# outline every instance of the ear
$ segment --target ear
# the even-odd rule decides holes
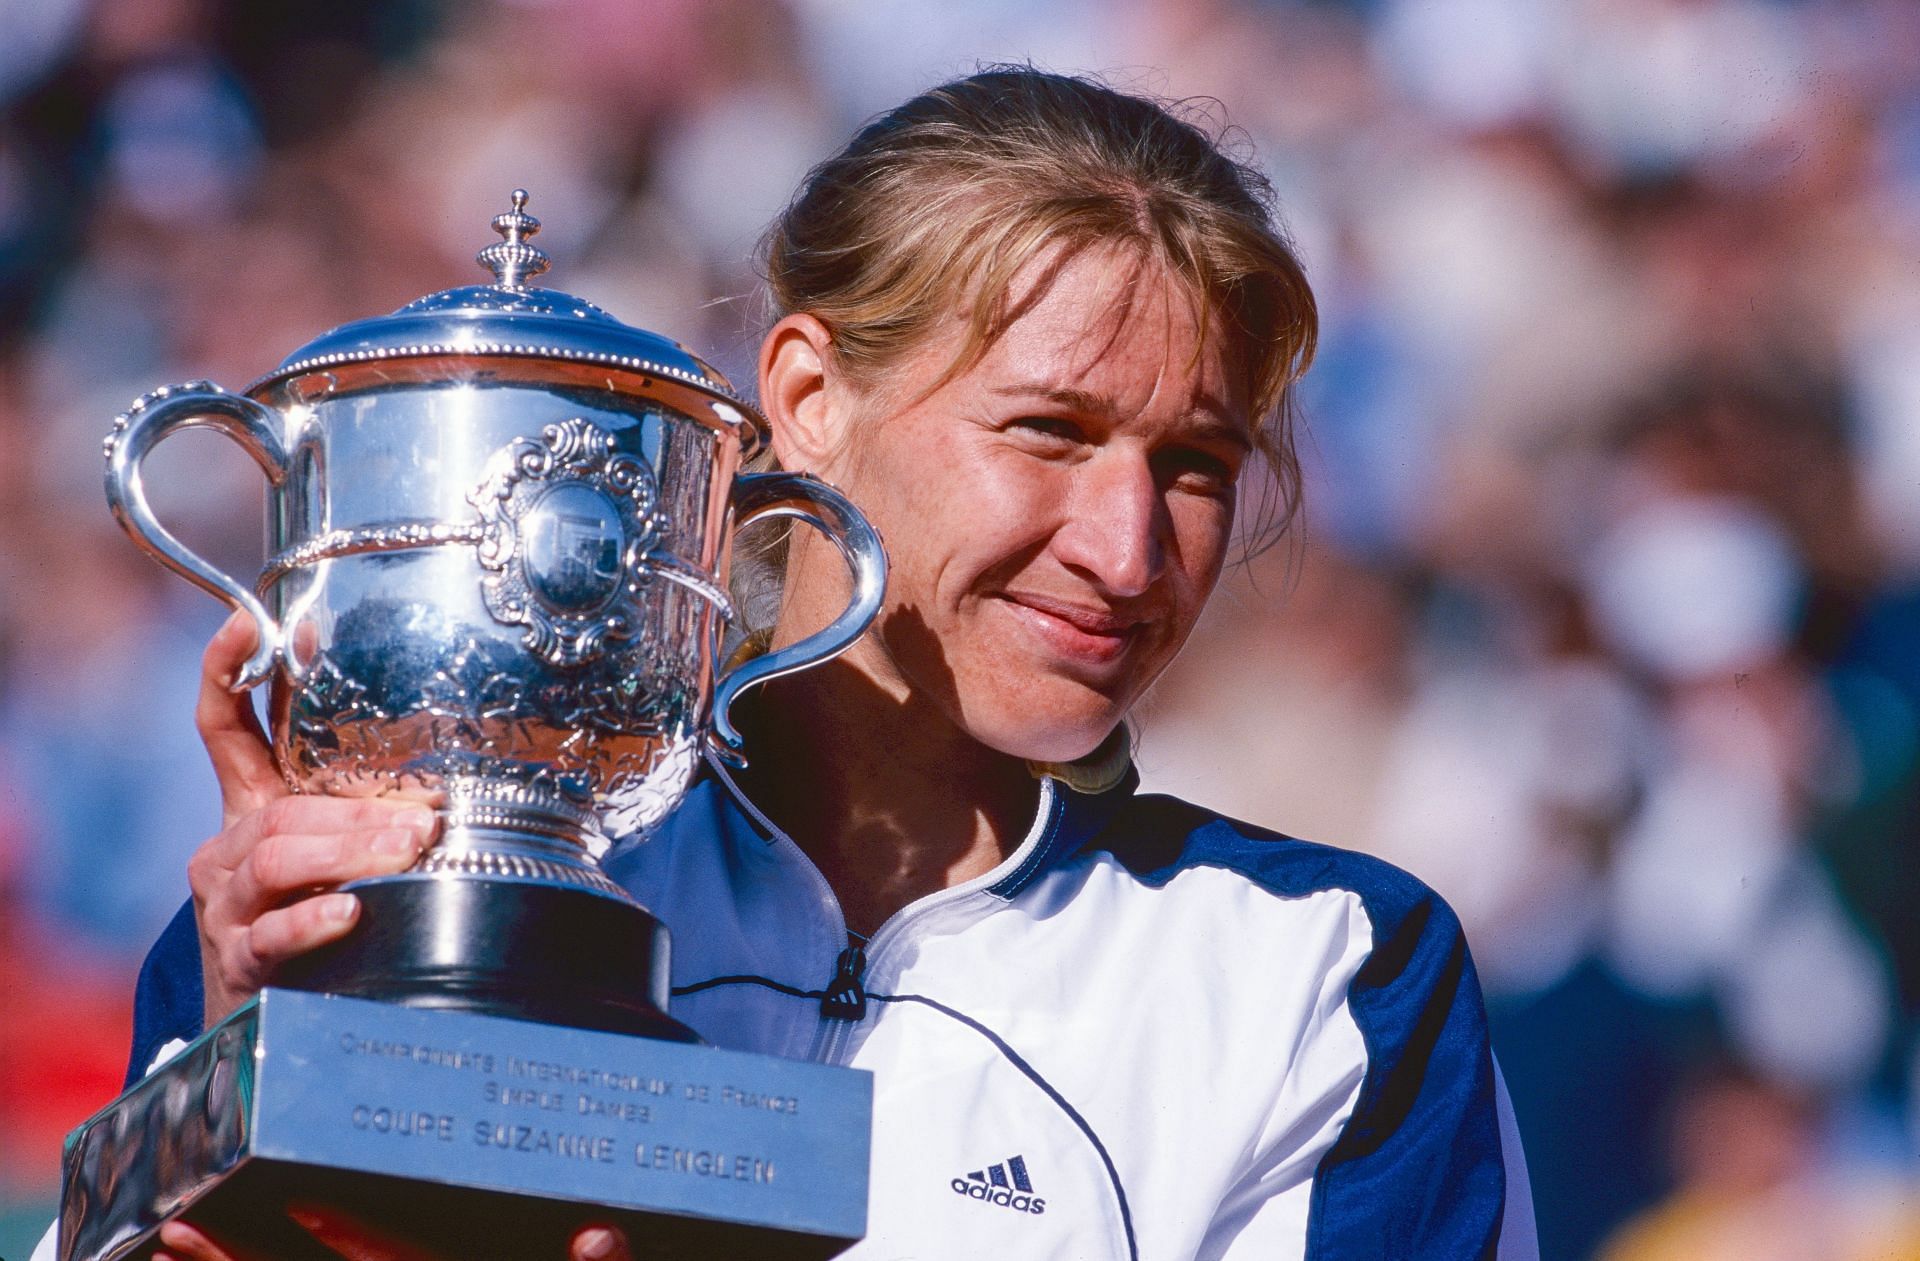
[[[782,468],[798,472],[821,472],[840,446],[844,417],[844,391],[835,387],[831,336],[826,326],[814,316],[802,313],[787,316],[774,325],[763,342],[759,363],[760,403],[771,426],[774,452]]]

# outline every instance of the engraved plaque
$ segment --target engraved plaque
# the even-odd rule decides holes
[[[68,1139],[69,1187],[61,1218],[62,1255],[149,1257],[160,1222],[175,1215],[275,1255],[300,1255],[281,1205],[330,1199],[382,1227],[463,1256],[563,1256],[570,1232],[591,1220],[613,1221],[640,1243],[728,1257],[830,1257],[865,1233],[872,1079],[866,1072],[719,1049],[458,1012],[429,1011],[303,991],[269,989]],[[76,1190],[112,1186],[118,1217]],[[150,1132],[169,1136],[162,1158],[140,1162]],[[127,1178],[150,1180],[129,1196]]]

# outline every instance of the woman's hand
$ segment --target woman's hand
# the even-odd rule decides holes
[[[326,891],[346,881],[402,871],[412,865],[433,837],[437,821],[429,806],[390,798],[352,799],[292,794],[279,774],[248,695],[229,690],[237,671],[252,652],[256,631],[251,617],[238,611],[213,636],[205,653],[195,720],[219,781],[223,800],[223,829],[199,848],[187,865],[201,943],[206,1024],[209,1028],[257,992],[280,963],[344,936],[360,913],[353,894]]]
[[[289,1210],[289,1215],[318,1241],[348,1261],[443,1261],[427,1251],[388,1238],[336,1210],[301,1206]],[[251,1261],[222,1247],[203,1232],[182,1220],[166,1222],[159,1231],[160,1246],[152,1261]],[[635,1261],[624,1234],[610,1226],[587,1226],[575,1234],[569,1247],[568,1261]]]

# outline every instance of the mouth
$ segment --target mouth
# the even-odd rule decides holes
[[[1063,601],[1035,594],[1005,592],[1000,597],[1017,618],[1036,633],[1056,653],[1071,660],[1098,665],[1110,663],[1123,656],[1147,623],[1136,617],[1123,616],[1107,608]]]

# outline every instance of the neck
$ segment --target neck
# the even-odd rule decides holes
[[[865,644],[843,658],[769,684],[739,714],[751,765],[737,777],[748,797],[813,859],[838,896],[849,929],[866,935],[911,901],[985,874],[1015,848],[1032,820],[1038,788],[1022,760],[987,748],[956,728],[937,707],[901,688],[886,688],[854,657]]]

